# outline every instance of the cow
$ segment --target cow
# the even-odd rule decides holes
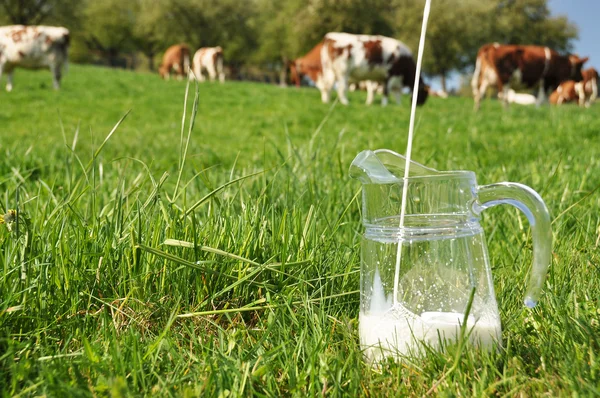
[[[598,73],[596,69],[592,68],[589,68],[581,72],[583,78],[581,82],[577,83],[576,88],[578,92],[579,98],[579,105],[582,106],[589,107],[596,100],[598,92]]]
[[[321,59],[321,53],[323,45],[323,40],[304,56],[289,62],[290,76],[290,82],[300,88],[302,79],[306,76],[312,81],[319,90],[325,89],[323,78],[323,69]],[[366,104],[369,105],[372,103],[375,92],[382,92],[382,87],[379,83],[371,81],[358,81],[350,79],[349,91],[353,91],[358,88],[367,90],[367,97]]]
[[[553,91],[549,97],[549,103],[556,105],[561,105],[565,103],[574,102],[579,102],[579,94],[577,88],[578,83],[572,80],[567,81],[563,82]]]
[[[598,76],[597,72],[594,68],[590,68],[582,72],[583,81],[577,82],[571,80],[561,83],[557,88],[550,96],[550,103],[558,105],[571,102],[577,102],[581,106],[589,107],[594,101],[597,95],[597,86]]]
[[[218,45],[217,47],[208,47],[200,48],[194,55],[192,64],[193,66],[193,74],[190,74],[190,78],[195,78],[202,82],[206,79],[203,74],[204,69],[208,73],[210,80],[213,81],[218,77],[219,81],[223,83],[225,79],[223,64],[223,49]]]
[[[325,35],[321,49],[322,81],[320,89],[322,101],[326,103],[329,99],[331,90],[337,85],[338,98],[342,104],[347,105],[346,92],[350,81],[371,81],[376,88],[376,83],[383,83],[383,91],[382,106],[387,105],[389,92],[393,90],[399,103],[402,88],[406,86],[413,87],[416,74],[416,66],[409,48],[401,42],[395,39],[382,36],[360,35],[332,32]],[[428,95],[428,89],[421,79],[418,89],[417,104],[422,106]],[[367,104],[371,102],[373,89],[368,92]]]
[[[478,52],[474,75],[471,83],[475,102],[475,110],[479,109],[480,101],[489,85],[495,85],[499,93],[503,91],[503,102],[506,108],[508,104],[508,91],[510,87],[509,81],[513,76],[527,87],[532,87],[539,83],[537,104],[541,105],[548,90],[554,89],[562,82],[571,79],[577,81],[582,81],[581,68],[588,58],[580,58],[575,55],[560,55],[555,51],[547,47],[527,45],[503,45],[495,43],[482,46]]]
[[[304,76],[308,76],[314,83],[317,88],[321,89],[322,85],[322,75],[321,52],[323,46],[323,42],[320,42],[304,56],[289,62],[288,66],[290,70],[290,79],[291,83],[299,87]]]
[[[32,26],[15,25],[11,26],[0,27],[0,78],[5,71],[7,75],[6,90],[10,92],[13,87],[13,72],[16,67],[35,69],[48,67],[52,73],[54,89],[59,89],[62,76],[62,68],[67,66],[68,60],[68,50],[70,42],[70,35],[69,30],[63,27],[47,26]]]
[[[189,72],[190,60],[190,50],[188,46],[184,44],[178,44],[170,47],[165,51],[162,63],[158,70],[161,77],[166,80],[169,80],[173,71],[179,80],[183,79]]]

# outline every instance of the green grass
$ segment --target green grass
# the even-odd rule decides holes
[[[19,209],[19,233],[0,224],[0,387],[4,396],[123,396],[149,394],[164,396],[288,395],[377,396],[423,395],[429,391],[443,396],[600,395],[600,216],[600,108],[512,108],[504,113],[497,101],[486,101],[476,115],[468,98],[433,99],[418,111],[413,159],[442,170],[474,169],[480,184],[502,181],[524,182],[540,192],[553,215],[553,260],[541,302],[531,311],[521,305],[531,261],[531,240],[526,218],[513,207],[498,207],[484,213],[482,224],[486,231],[503,328],[504,348],[487,354],[468,346],[457,358],[456,347],[398,364],[390,362],[373,371],[362,359],[357,333],[360,244],[360,184],[347,176],[350,162],[361,149],[382,147],[404,152],[409,114],[408,97],[402,107],[363,106],[364,93],[352,93],[349,107],[322,105],[317,91],[246,83],[205,84],[200,87],[197,113],[189,144],[185,146],[194,95],[189,95],[185,130],[181,129],[185,83],[161,81],[158,76],[72,65],[60,92],[52,91],[49,72],[16,71],[14,92],[0,92],[0,211]],[[130,113],[103,146],[112,128],[129,109]]]

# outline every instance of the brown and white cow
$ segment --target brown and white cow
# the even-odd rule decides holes
[[[384,88],[383,92],[382,105],[387,105],[389,92],[394,90],[398,103],[403,86],[411,87],[415,84],[416,66],[410,50],[406,45],[395,39],[382,36],[360,35],[333,32],[325,35],[321,52],[322,73],[321,96],[323,102],[329,102],[331,89],[337,84],[337,92],[341,103],[347,106],[346,92],[350,81],[370,81],[374,83],[382,83]],[[428,94],[425,84],[420,80],[417,102],[420,105],[424,103]]]
[[[170,47],[165,51],[162,63],[159,68],[159,74],[164,79],[169,80],[173,71],[179,80],[183,79],[189,72],[190,60],[190,50],[188,46],[184,44],[178,44]]]
[[[298,87],[300,87],[303,76],[308,76],[313,81],[316,86],[320,89],[322,85],[322,75],[321,52],[323,46],[323,42],[320,42],[304,56],[296,59],[289,63],[290,75],[290,81]]]
[[[225,76],[223,66],[223,49],[218,45],[217,47],[208,47],[200,48],[194,55],[192,64],[193,66],[193,75],[189,74],[191,78],[195,77],[202,82],[206,79],[203,74],[203,70],[207,72],[211,81],[214,81],[217,77],[222,84],[225,80]]]
[[[478,53],[474,75],[471,83],[475,102],[475,109],[479,108],[481,98],[483,97],[489,85],[495,85],[499,93],[503,92],[503,105],[508,106],[508,91],[510,87],[509,82],[512,76],[529,88],[539,84],[539,88],[537,104],[540,105],[543,101],[548,90],[553,90],[562,82],[571,79],[577,81],[582,81],[581,68],[588,58],[582,59],[575,55],[560,55],[555,51],[547,47],[524,45],[503,45],[496,43],[483,45]]]
[[[323,80],[323,65],[321,62],[321,51],[324,46],[322,41],[303,57],[297,58],[289,63],[290,73],[290,81],[298,87],[305,75],[313,82],[318,89],[322,91],[325,87]],[[369,80],[359,81],[349,79],[349,91],[355,91],[357,87],[367,91],[367,97],[366,104],[371,105],[375,93],[383,93],[383,87],[380,83]],[[354,85],[354,90],[352,88]]]
[[[589,68],[581,72],[583,78],[581,82],[577,83],[576,88],[578,92],[579,98],[579,105],[589,107],[596,100],[598,92],[598,82],[599,82],[597,70],[593,68]]]
[[[13,72],[16,67],[35,69],[48,67],[52,71],[54,88],[59,90],[63,66],[67,66],[68,58],[68,49],[70,41],[69,30],[63,27],[43,26],[32,26],[15,25],[11,26],[0,27],[0,78],[5,71],[7,78],[6,90],[11,91],[13,87]]]
[[[598,75],[596,70],[590,67],[588,70],[582,71],[583,81],[577,82],[571,80],[561,83],[557,88],[550,96],[550,103],[558,105],[571,102],[575,102],[582,106],[589,107],[595,100],[597,96],[597,87]]]
[[[300,88],[302,79],[306,76],[313,82],[318,89],[322,91],[325,87],[323,79],[323,69],[321,59],[321,53],[323,46],[323,41],[321,41],[303,57],[297,58],[289,63],[290,73],[290,79],[293,84]],[[375,93],[383,93],[383,89],[380,83],[368,80],[364,81],[358,81],[350,79],[349,90],[353,92],[357,87],[367,91],[366,105],[371,105]],[[354,85],[354,90],[352,88]]]
[[[560,105],[571,102],[579,102],[579,94],[577,88],[578,83],[572,80],[567,81],[563,82],[550,94],[549,99],[549,103],[556,105]]]

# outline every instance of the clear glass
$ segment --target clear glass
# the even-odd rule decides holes
[[[411,163],[410,178],[403,180],[405,159],[400,155],[388,150],[362,151],[354,160],[350,169],[351,175],[363,183],[363,222],[365,230],[362,240],[361,267],[360,340],[368,359],[373,360],[389,355],[394,356],[420,352],[424,343],[434,347],[441,347],[443,340],[456,340],[462,323],[466,320],[471,342],[487,349],[501,343],[501,323],[494,292],[489,258],[483,231],[479,223],[479,214],[485,209],[501,203],[512,204],[525,212],[533,229],[534,251],[534,265],[524,303],[531,307],[537,302],[550,261],[551,241],[550,218],[544,203],[536,192],[522,184],[504,183],[478,187],[473,171],[440,172],[415,163]],[[402,191],[406,181],[408,191],[404,227],[399,226]],[[465,313],[470,303],[470,310],[466,318]]]

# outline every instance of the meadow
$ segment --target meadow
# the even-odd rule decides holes
[[[514,208],[503,206],[486,211],[483,217],[503,329],[503,347],[490,353],[456,346],[398,363],[389,361],[374,370],[364,361],[358,342],[361,211],[360,183],[348,177],[349,162],[363,149],[387,148],[405,151],[410,108],[406,95],[401,106],[364,106],[365,93],[351,93],[349,107],[322,104],[315,89],[284,88],[247,82],[200,85],[196,104],[193,84],[185,103],[186,82],[160,80],[156,75],[72,65],[59,92],[51,89],[50,73],[16,70],[14,92],[0,92],[0,214],[6,214],[0,231],[0,388],[3,396],[424,396],[529,396],[600,395],[600,105],[584,110],[574,106],[502,109],[497,101],[487,100],[476,114],[469,98],[432,99],[418,110],[413,159],[438,170],[474,170],[480,185],[508,180],[528,184],[542,195],[553,217],[553,259],[539,306],[531,310],[521,305],[531,262],[531,234],[525,216]]]

